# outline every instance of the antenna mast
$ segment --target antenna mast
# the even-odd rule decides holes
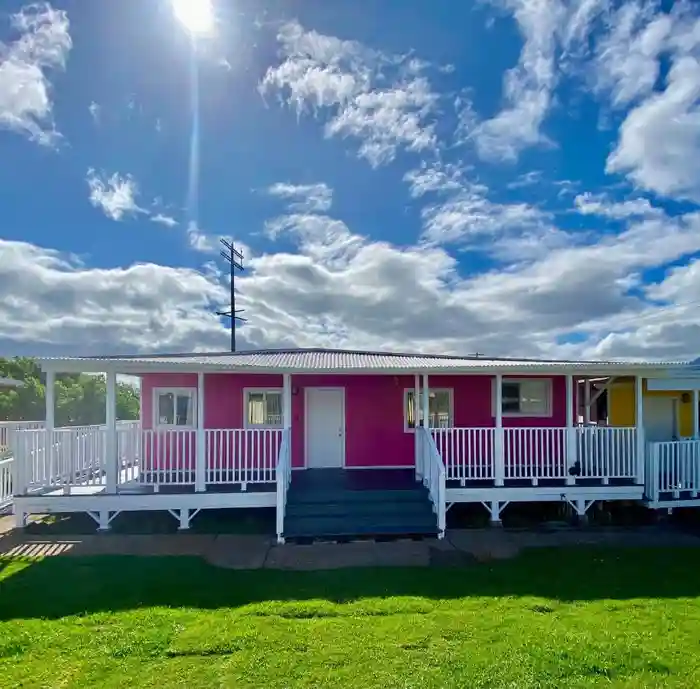
[[[234,246],[225,239],[221,237],[220,242],[227,250],[221,250],[220,255],[226,260],[230,267],[230,309],[227,311],[217,311],[216,314],[230,319],[231,339],[231,352],[236,352],[236,322],[246,322],[246,319],[236,315],[244,310],[235,308],[235,279],[236,271],[243,271],[243,254],[234,248]]]

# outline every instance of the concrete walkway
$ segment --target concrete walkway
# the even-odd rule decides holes
[[[277,545],[273,538],[257,535],[164,534],[144,535],[100,534],[46,537],[30,536],[17,531],[8,531],[0,536],[0,556],[19,557],[118,555],[153,556],[199,556],[216,566],[235,569],[253,569],[266,568],[292,570],[310,570],[354,567],[398,566],[402,567],[457,566],[514,557],[525,548],[558,547],[585,545],[619,547],[700,547],[700,537],[664,529],[651,527],[634,529],[605,529],[544,531],[509,531],[501,529],[450,530],[444,540],[401,540],[390,542],[360,541],[342,544],[320,543],[309,545]]]

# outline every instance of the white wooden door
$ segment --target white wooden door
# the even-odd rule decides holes
[[[677,439],[678,435],[677,406],[677,400],[671,397],[651,396],[644,397],[644,419],[645,439],[649,442],[663,442]]]
[[[344,465],[345,443],[345,425],[344,392],[343,388],[306,388],[305,434],[306,438],[306,468],[340,468]]]

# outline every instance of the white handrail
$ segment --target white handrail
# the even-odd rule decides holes
[[[438,525],[438,538],[444,538],[446,525],[446,479],[445,468],[430,430],[420,425],[417,429],[420,449],[418,459],[420,466],[420,473],[427,488],[437,517]]]
[[[688,492],[694,497],[700,493],[700,440],[692,439],[679,440],[681,441],[651,442],[647,445],[648,468],[651,475],[648,478],[647,489],[652,494],[647,497],[658,499],[660,493],[671,493],[674,499],[678,499],[681,492]]]
[[[284,523],[287,499],[287,494],[291,479],[291,456],[289,438],[289,430],[285,429],[282,435],[282,439],[279,452],[276,473],[276,521],[277,537],[278,543],[284,543]]]
[[[7,507],[8,505],[12,504],[13,494],[13,477],[14,463],[13,458],[7,458],[9,459],[0,460],[0,509]]]

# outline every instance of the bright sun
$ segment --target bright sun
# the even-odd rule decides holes
[[[207,33],[213,28],[214,20],[214,15],[211,0],[172,0],[173,11],[178,20],[191,34],[202,34]]]

